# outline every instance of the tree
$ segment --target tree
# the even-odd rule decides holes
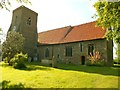
[[[6,39],[5,43],[4,41],[2,45],[2,50],[3,58],[7,57],[7,63],[11,64],[10,63],[10,59],[14,57],[14,55],[18,53],[23,52],[23,47],[25,39],[22,35],[23,34],[19,34],[19,32],[10,31],[9,33],[8,31],[8,34],[6,38]]]
[[[0,27],[0,36],[2,35],[2,31],[1,33],[2,29]],[[0,40],[0,45],[1,43],[1,38]]]
[[[118,45],[118,52],[117,56],[118,54],[118,59],[120,59],[120,0],[98,0],[94,5],[95,8],[97,12],[95,15],[95,16],[97,19],[97,24],[98,26],[102,26],[102,27],[107,29],[106,36],[106,37],[109,41],[111,39],[115,41]],[[112,2],[107,2],[110,1]]]
[[[10,11],[9,8],[10,5],[11,7],[11,1],[13,0],[1,0],[0,3],[0,9],[5,9],[9,11]],[[32,3],[28,0],[15,0],[16,2],[21,3],[31,4]],[[2,30],[0,25],[0,27],[0,31],[3,31]],[[0,33],[1,34],[3,32],[1,32]]]
[[[120,0],[119,0],[116,2],[107,2],[110,0],[105,1],[107,0],[98,0],[94,5],[95,8],[97,12],[95,15],[97,19],[97,24],[98,26],[102,26],[102,27],[107,29],[107,31],[106,36],[109,41],[109,39],[113,39],[116,41],[114,42],[120,43]]]
[[[9,7],[7,6],[11,6],[11,0],[1,0],[0,5],[0,6],[1,9],[6,8],[4,9],[9,10]],[[29,4],[27,3],[31,4],[32,3],[28,0],[16,0],[16,2],[20,3],[24,3]]]
[[[118,52],[117,54],[118,58],[119,63],[120,61],[120,44],[118,44]]]
[[[1,31],[2,31],[1,27],[0,30]]]

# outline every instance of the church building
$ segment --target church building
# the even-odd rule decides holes
[[[38,33],[37,30],[37,19],[38,13],[35,12],[29,9],[24,6],[20,6],[20,7],[14,10],[13,13],[11,25],[9,31],[13,30],[22,33],[25,38],[25,43],[24,47],[26,54],[27,52],[30,57],[38,57],[40,61],[43,60],[52,60],[53,56],[57,61],[57,62],[64,63],[70,63],[78,65],[82,65],[86,64],[89,55],[94,53],[95,51],[99,51],[101,55],[101,59],[103,59],[107,65],[111,66],[113,63],[113,40],[107,41],[105,37],[106,30],[103,30],[102,27],[96,27],[96,23],[95,21],[79,25],[73,26],[68,26],[59,28],[52,30],[50,30],[43,32]]]

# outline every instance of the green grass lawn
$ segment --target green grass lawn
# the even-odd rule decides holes
[[[27,68],[22,70],[18,69],[15,69],[10,66],[8,66],[5,64],[0,63],[0,71],[2,68],[2,80],[0,81],[0,85],[1,83],[5,89],[5,87],[10,88],[118,88],[118,68],[120,67],[104,67],[86,66],[82,66],[68,65],[62,64],[58,65],[58,68],[54,68],[45,66],[41,66],[40,63],[36,62],[38,63],[27,63]],[[1,77],[1,73],[0,75]]]

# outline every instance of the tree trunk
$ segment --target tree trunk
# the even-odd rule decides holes
[[[118,45],[118,59],[120,63],[120,42]]]

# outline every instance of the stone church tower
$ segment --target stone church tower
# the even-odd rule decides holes
[[[9,29],[10,32],[12,30],[20,33],[25,37],[25,41],[24,48],[25,53],[28,53],[29,56],[33,57],[37,55],[37,42],[38,38],[37,27],[37,18],[38,14],[35,12],[29,9],[24,6],[20,6],[20,7],[14,10],[13,13],[11,25]]]

